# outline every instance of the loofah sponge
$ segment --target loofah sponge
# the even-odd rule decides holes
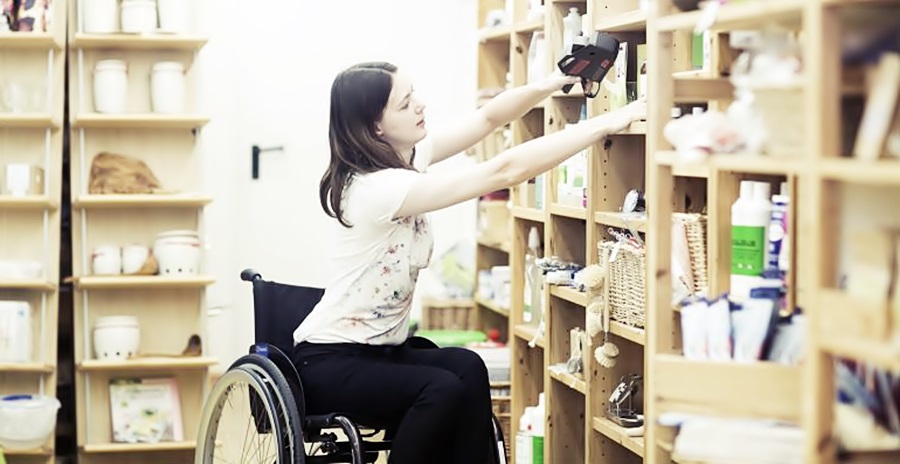
[[[576,281],[584,286],[588,290],[597,290],[603,285],[606,274],[606,267],[601,265],[593,264],[581,269],[576,276]]]

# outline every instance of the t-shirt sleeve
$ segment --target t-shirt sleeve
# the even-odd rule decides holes
[[[433,157],[433,141],[430,136],[426,136],[423,140],[418,143],[415,148],[415,156],[413,160],[413,167],[423,173],[431,164]]]
[[[357,215],[374,222],[384,224],[391,222],[405,200],[408,193],[413,183],[421,173],[412,170],[396,168],[398,169],[386,169],[358,177],[353,188],[354,204],[358,211]]]

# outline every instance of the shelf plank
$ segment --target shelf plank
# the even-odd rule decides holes
[[[855,297],[845,291],[829,288],[819,288],[815,293],[817,317],[814,319],[818,322],[814,328],[821,339],[827,339],[834,337],[851,337],[876,341],[878,340],[887,341],[890,335],[891,325],[889,316],[891,309],[886,295],[881,301],[872,294],[862,298]]]
[[[543,30],[544,26],[544,17],[538,17],[532,19],[526,20],[515,24],[513,28],[517,33],[528,33]]]
[[[728,99],[733,98],[734,90],[733,85],[728,78],[724,78],[711,76],[703,71],[693,71],[687,71],[677,72],[672,74],[674,86],[674,98],[675,102],[691,102],[716,100],[725,98]]]
[[[847,158],[820,160],[818,166],[821,174],[824,178],[851,183],[868,183],[886,186],[900,186],[900,161],[892,160],[863,161],[848,157]]]
[[[50,114],[38,113],[0,113],[0,128],[29,129],[57,129],[61,126]]]
[[[627,449],[638,456],[643,458],[645,449],[644,436],[634,437],[627,434],[627,429],[617,424],[605,417],[592,417],[592,423],[594,430],[615,442],[620,444]]]
[[[77,278],[75,282],[77,288],[86,290],[105,289],[148,289],[171,288],[198,288],[210,285],[215,281],[214,276],[198,275],[192,276],[82,276]]]
[[[629,225],[633,227],[639,232],[646,232],[647,217],[645,213],[631,213],[598,211],[594,213],[594,223],[619,228],[628,229]]]
[[[900,344],[851,336],[842,336],[838,335],[820,339],[820,348],[825,352],[833,356],[843,358],[862,361],[871,366],[895,372],[900,370]]]
[[[181,441],[179,442],[141,443],[132,444],[128,443],[108,443],[86,444],[82,446],[82,452],[89,454],[114,454],[131,453],[154,452],[185,451],[190,451],[196,449],[196,442],[190,441]]]
[[[61,48],[54,38],[52,34],[46,33],[20,32],[5,32],[0,34],[0,49],[13,49],[17,48],[22,49],[57,49]]]
[[[49,197],[42,195],[29,195],[20,197],[5,195],[0,195],[0,210],[8,210],[12,209],[23,210],[55,210],[57,206]]]
[[[213,202],[212,197],[195,193],[189,193],[179,194],[91,194],[79,196],[72,204],[77,208],[133,208],[174,207],[192,208],[205,206]]]
[[[47,456],[53,455],[54,451],[52,448],[44,447],[39,447],[41,448],[22,450],[15,450],[3,449],[3,454],[7,456],[36,457]]]
[[[526,342],[530,342],[534,337],[537,331],[537,326],[529,324],[518,324],[514,326],[514,334],[519,338]],[[536,346],[541,348],[545,348],[545,338],[541,336],[536,342]]]
[[[610,333],[640,345],[645,345],[646,341],[646,335],[645,330],[627,325],[617,321],[610,321]]]
[[[83,113],[76,116],[72,126],[76,128],[111,129],[193,129],[202,127],[209,122],[209,117],[197,115],[166,115],[149,113],[133,114],[115,114]]]
[[[587,212],[585,208],[575,207],[564,205],[554,203],[550,205],[550,213],[553,215],[567,217],[571,218],[576,219],[586,220]]]
[[[477,240],[477,244],[484,247],[489,248],[507,253],[511,250],[511,246],[510,242],[506,241],[502,242],[493,242],[485,240],[480,237]]]
[[[637,32],[646,30],[647,15],[644,11],[638,10],[635,10],[612,16],[602,16],[595,21],[594,26],[594,30],[605,32]]]
[[[118,49],[141,50],[197,50],[206,45],[209,39],[205,37],[159,33],[157,34],[129,34],[125,33],[105,34],[95,34],[75,33],[72,44],[73,48],[91,49],[106,49],[113,48]]]
[[[32,291],[51,292],[57,288],[53,283],[39,279],[0,279],[0,290],[27,290]]]
[[[539,222],[543,223],[545,219],[545,214],[544,210],[533,208],[515,206],[511,208],[512,215],[516,218],[522,219],[535,222]]]
[[[550,285],[550,293],[551,295],[570,302],[581,307],[586,307],[588,303],[587,293],[579,291],[571,287],[559,285]]]
[[[476,297],[475,301],[478,305],[498,314],[504,316],[509,317],[509,309],[499,306],[496,302]]]
[[[703,178],[708,178],[710,169],[708,165],[704,163],[685,163],[680,161],[674,151],[660,151],[655,154],[654,159],[658,165],[670,166],[672,170],[672,175],[676,177]]]
[[[653,363],[654,371],[650,381],[654,382],[656,399],[660,412],[696,413],[718,416],[735,416],[782,420],[796,424],[801,422],[802,400],[802,368],[766,362],[747,363],[688,360],[680,356],[657,354]],[[698,379],[702,379],[702,389],[698,384]]]
[[[140,357],[122,361],[88,360],[80,362],[77,370],[86,372],[99,371],[119,372],[124,371],[140,371],[164,369],[167,370],[180,370],[203,369],[217,364],[218,359],[210,357]]]
[[[45,374],[53,373],[55,370],[54,366],[41,363],[0,363],[0,374],[9,373],[22,373]]]
[[[479,42],[486,42],[509,41],[513,28],[507,25],[488,28],[483,28],[478,31]]]
[[[760,1],[721,5],[717,13],[715,22],[711,29],[719,31],[724,31],[740,29],[756,29],[768,23],[775,22],[791,25],[799,24],[806,0],[779,0],[777,1]],[[690,11],[663,16],[657,19],[656,25],[660,31],[690,30],[695,27],[705,12],[700,10]]]
[[[782,175],[786,176],[797,174],[803,170],[803,162],[796,159],[737,153],[731,154],[716,154],[708,156],[705,161],[696,163],[688,163],[682,162],[677,152],[673,151],[661,151],[656,154],[656,164],[672,166],[674,176],[676,169],[681,174],[690,174],[690,177],[708,177],[709,172],[713,170],[738,173],[747,173],[767,175]]]
[[[564,364],[556,364],[558,365],[549,366],[547,370],[551,378],[556,380],[570,388],[582,394],[586,394],[587,388],[587,384],[585,380],[577,377],[567,372]]]

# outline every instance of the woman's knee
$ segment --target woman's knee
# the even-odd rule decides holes
[[[432,402],[448,409],[454,409],[464,400],[466,390],[464,382],[458,377],[446,371],[437,371],[430,374],[430,377],[419,395],[419,401]]]
[[[489,384],[489,377],[486,365],[482,357],[470,349],[450,347],[452,348],[445,348],[450,356],[454,371],[467,385],[487,388]]]

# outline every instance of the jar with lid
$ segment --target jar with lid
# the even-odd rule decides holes
[[[174,61],[162,61],[154,64],[151,73],[151,105],[154,112],[164,114],[178,114],[184,112],[185,90],[185,69],[182,63]]]
[[[157,13],[156,2],[152,0],[123,0],[121,6],[121,26],[123,32],[132,33],[145,33],[154,32],[157,28]]]
[[[98,61],[94,66],[93,79],[93,96],[95,111],[101,113],[120,114],[126,112],[128,82],[127,71],[127,64],[121,60],[110,59]]]

